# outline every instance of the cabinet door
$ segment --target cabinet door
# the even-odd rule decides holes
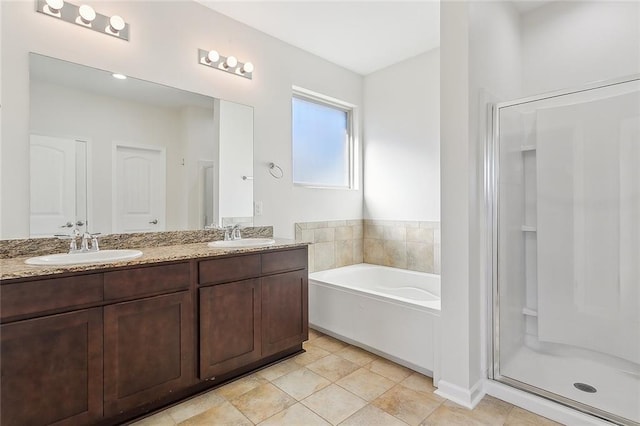
[[[1,359],[1,399],[0,422],[3,426],[16,425],[45,425],[55,423],[62,425],[96,423],[102,416],[103,369],[102,348],[102,308],[86,310],[5,324],[0,327],[1,341],[0,347]]]
[[[260,284],[259,279],[254,279],[200,288],[199,293],[200,315],[200,379],[209,379],[241,367],[259,359],[261,355],[261,338],[260,329],[261,325]]]
[[[168,395],[189,385],[194,382],[194,365],[192,309],[191,297],[188,291],[111,305],[104,308],[105,333],[104,338],[105,350],[104,354],[105,416],[112,416]]]
[[[293,347],[308,339],[308,278],[307,269],[262,277],[262,334],[263,356],[270,355]]]

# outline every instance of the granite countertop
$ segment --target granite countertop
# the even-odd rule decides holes
[[[36,266],[24,264],[25,260],[32,256],[27,256],[4,259],[0,259],[0,279],[4,280],[52,275],[73,272],[101,270],[126,266],[141,265],[163,262],[185,260],[243,253],[260,252],[286,248],[305,247],[308,243],[295,242],[294,240],[275,238],[275,245],[246,248],[208,248],[207,242],[138,248],[143,252],[142,256],[135,259],[106,263],[100,263],[58,266]]]

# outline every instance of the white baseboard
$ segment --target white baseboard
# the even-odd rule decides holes
[[[485,393],[483,389],[483,380],[476,382],[470,389],[466,389],[453,384],[441,379],[438,381],[438,389],[434,392],[438,395],[454,402],[469,409],[473,409],[480,401],[484,397]]]
[[[613,424],[603,420],[583,413],[565,406],[523,391],[517,389],[490,379],[485,379],[484,388],[485,393],[507,402],[550,419],[566,425],[597,426],[610,426]]]

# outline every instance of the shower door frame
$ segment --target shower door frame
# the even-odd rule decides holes
[[[485,139],[484,162],[484,182],[487,235],[486,249],[488,264],[486,282],[491,284],[491,289],[487,293],[489,298],[488,303],[489,318],[487,322],[488,326],[489,359],[490,363],[488,370],[489,379],[538,396],[602,419],[619,424],[628,424],[629,419],[624,418],[532,385],[500,374],[500,325],[499,318],[500,306],[499,293],[498,260],[499,190],[500,116],[499,112],[503,108],[585,92],[640,80],[640,73],[629,76],[591,83],[578,88],[566,89],[504,102],[488,104],[489,123]]]

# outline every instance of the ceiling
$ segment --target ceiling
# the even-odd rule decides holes
[[[205,6],[292,45],[314,54],[363,76],[440,46],[440,5],[438,0],[404,1],[314,1],[300,0],[278,1],[233,1],[195,0]]]

